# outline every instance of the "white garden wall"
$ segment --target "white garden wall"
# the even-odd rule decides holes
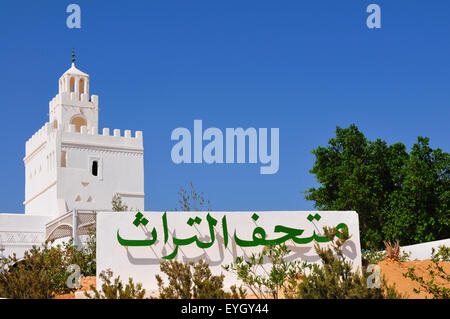
[[[157,286],[155,275],[160,273],[160,264],[164,256],[170,256],[178,246],[178,252],[173,260],[188,262],[203,259],[209,263],[213,274],[225,273],[224,283],[226,288],[238,283],[234,275],[223,270],[222,266],[233,262],[237,256],[260,252],[266,244],[275,239],[285,243],[292,252],[288,257],[289,260],[299,259],[313,263],[320,261],[314,249],[314,242],[322,240],[322,230],[324,226],[332,227],[345,224],[348,228],[351,238],[345,245],[344,253],[346,257],[353,262],[355,270],[361,267],[361,256],[358,217],[357,212],[325,212],[283,211],[281,212],[256,212],[257,219],[254,212],[166,212],[144,212],[141,217],[134,212],[100,212],[97,217],[97,277],[102,270],[111,269],[115,276],[119,275],[126,282],[130,276],[137,282],[142,283],[149,293],[153,295],[157,294]],[[210,228],[212,226],[214,239],[211,244]],[[200,248],[206,243],[210,243],[210,247]],[[258,240],[264,237],[265,232],[266,241]],[[316,219],[310,218],[317,215]],[[145,224],[139,224],[139,220]],[[224,238],[228,238],[227,244]]]
[[[450,247],[450,239],[444,239],[446,240],[441,240],[429,242],[401,247],[401,252],[411,253],[409,260],[422,260],[431,259],[432,248],[435,248],[437,252],[438,247],[443,245],[449,247]]]
[[[17,257],[21,258],[26,250],[29,250],[34,245],[40,246],[45,238],[45,224],[50,221],[50,217],[46,216],[34,216],[22,214],[0,214],[0,249],[4,248],[3,256],[6,257],[16,253]]]

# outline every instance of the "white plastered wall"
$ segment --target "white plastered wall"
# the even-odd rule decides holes
[[[43,127],[27,142],[26,149],[26,155],[24,159],[25,171],[25,198],[24,202],[26,214],[37,215],[55,216],[57,212],[57,206],[55,201],[56,197],[57,178],[58,156],[58,138],[57,131],[51,128],[48,123]]]
[[[68,209],[84,209],[103,210],[112,208],[111,200],[114,194],[118,193],[129,207],[139,210],[144,210],[144,174],[143,157],[142,136],[138,137],[101,136],[91,135],[81,136],[77,133],[68,133],[63,135],[62,149],[66,152],[66,168],[59,168],[60,180],[57,197],[66,199]],[[98,173],[96,177],[92,174],[92,161],[98,161]]]
[[[0,248],[4,247],[3,256],[6,257],[15,253],[18,258],[22,257],[25,251],[30,249],[34,245],[39,245],[44,241],[45,233],[45,225],[49,222],[51,218],[47,216],[32,216],[21,214],[0,214]]]

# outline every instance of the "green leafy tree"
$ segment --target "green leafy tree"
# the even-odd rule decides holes
[[[347,128],[337,127],[335,137],[330,139],[326,147],[318,147],[311,152],[315,155],[315,162],[311,172],[322,186],[317,188],[310,188],[304,197],[315,202],[315,207],[322,210],[355,210],[359,214],[362,248],[367,249],[383,248],[383,240],[398,241],[403,245],[442,239],[450,237],[450,155],[439,149],[430,149],[428,138],[418,137],[418,142],[414,144],[409,154],[404,144],[400,143],[389,145],[380,139],[370,142],[354,124]]]

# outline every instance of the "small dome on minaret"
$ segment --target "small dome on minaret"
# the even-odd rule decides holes
[[[89,75],[83,72],[77,68],[76,67],[74,62],[72,62],[72,66],[62,75],[76,75],[80,76],[89,77]]]
[[[72,54],[72,64],[70,68],[63,74],[59,80],[59,93],[66,92],[71,93],[73,92],[81,96],[81,94],[85,94],[89,97],[89,75],[76,68],[75,63],[75,53],[73,49]]]

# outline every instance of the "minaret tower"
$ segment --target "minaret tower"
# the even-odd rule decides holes
[[[122,136],[120,129],[114,129],[111,136],[109,128],[104,128],[100,135],[98,129],[98,95],[89,96],[90,84],[90,76],[75,67],[75,54],[73,50],[71,67],[60,77],[58,94],[49,102],[49,121],[26,142],[26,155],[24,159],[26,179],[25,186],[25,213],[31,215],[45,215],[57,217],[73,210],[111,210],[111,199],[116,194],[121,195],[124,201],[130,208],[144,210],[144,187],[143,142],[142,131],[136,131],[133,137],[130,130],[125,130]]]
[[[72,55],[72,66],[59,78],[59,92],[55,99],[50,103],[49,108],[50,122],[55,129],[60,126],[63,130],[71,124],[75,125],[75,131],[80,132],[81,127],[85,126],[89,129],[98,128],[98,96],[94,95],[89,99],[89,75],[76,68],[75,63],[75,54],[73,50]]]

